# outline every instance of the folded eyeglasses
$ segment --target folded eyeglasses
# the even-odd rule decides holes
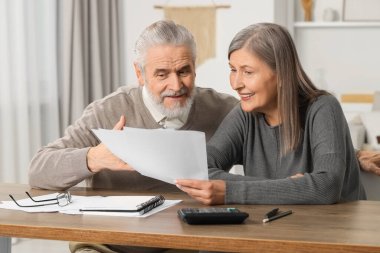
[[[19,204],[11,194],[9,194],[10,198],[14,201],[17,206],[22,207],[37,207],[51,205],[57,205],[62,207],[72,203],[72,200],[70,192],[66,192],[60,193],[54,198],[39,200],[37,200],[33,199],[31,195],[27,192],[25,192],[30,199],[34,202],[38,203],[45,202],[45,203],[32,205],[23,205]],[[51,201],[55,201],[54,202],[50,202]],[[46,203],[47,202],[49,202],[51,203]]]

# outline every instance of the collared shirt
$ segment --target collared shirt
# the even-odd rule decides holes
[[[178,129],[180,128],[186,123],[189,113],[182,115],[178,118],[168,118],[159,111],[156,106],[155,103],[149,95],[146,87],[144,84],[142,91],[142,95],[143,101],[145,105],[157,123],[161,125],[164,128]]]

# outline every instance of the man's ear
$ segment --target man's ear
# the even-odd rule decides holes
[[[139,85],[143,86],[144,84],[144,79],[142,71],[139,65],[139,63],[138,65],[135,61],[134,63],[134,67],[135,73],[137,77],[139,84]]]

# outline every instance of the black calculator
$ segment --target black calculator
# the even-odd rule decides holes
[[[182,208],[177,211],[179,217],[184,221],[189,224],[239,224],[243,222],[249,215],[248,213],[242,212],[239,209],[226,207],[227,208],[210,207],[206,208]]]

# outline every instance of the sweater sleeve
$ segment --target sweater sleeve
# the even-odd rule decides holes
[[[29,182],[30,186],[35,188],[60,190],[69,188],[94,174],[88,170],[87,163],[87,153],[90,147],[96,146],[99,143],[95,136],[94,137],[90,129],[99,127],[108,128],[112,128],[111,123],[105,124],[107,121],[102,108],[93,103],[86,108],[82,116],[72,125],[67,128],[63,137],[55,141],[40,149],[32,159],[29,168]]]
[[[212,179],[221,179],[231,181],[253,181],[262,179],[264,178],[241,176],[243,175],[234,175],[229,173],[229,171],[233,165],[243,164],[244,154],[243,148],[247,124],[250,124],[246,114],[242,110],[238,104],[225,118],[214,135],[207,144],[207,157],[209,176]]]
[[[270,180],[272,179],[253,181],[246,179],[243,181],[235,181],[229,180],[226,184],[226,203],[253,204],[332,204],[338,202],[344,175],[339,175],[338,171],[344,169],[344,162],[335,155],[330,154],[314,162],[321,164],[325,164],[329,161],[329,165],[324,168],[330,172],[317,172],[305,173],[303,177],[293,179],[289,178]]]
[[[305,138],[310,138],[302,143],[299,148],[304,148],[305,143],[309,143],[311,150],[311,156],[306,159],[312,159],[312,168],[307,168],[303,177],[292,179],[288,177],[280,179],[266,179],[258,180],[247,177],[240,177],[230,174],[224,174],[221,172],[215,173],[217,169],[213,169],[213,178],[217,178],[226,180],[226,203],[253,204],[329,204],[339,202],[346,171],[346,148],[347,150],[346,136],[347,126],[340,106],[337,100],[330,96],[324,96],[312,104],[308,112],[305,129],[308,133]],[[352,188],[358,188],[354,184]],[[220,164],[215,164],[217,168]]]

